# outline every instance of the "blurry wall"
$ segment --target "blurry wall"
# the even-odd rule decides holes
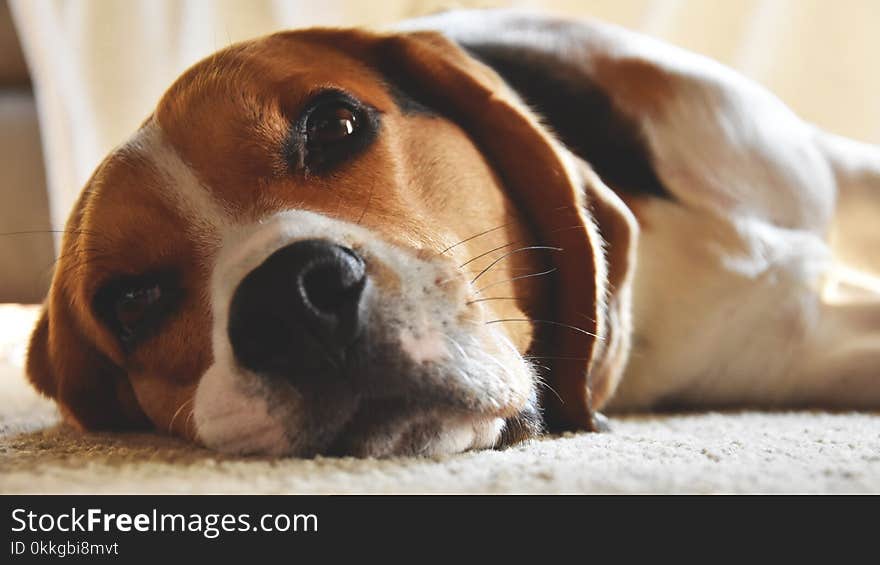
[[[40,301],[48,284],[53,259],[53,238],[51,234],[45,178],[36,105],[28,72],[5,0],[0,0],[0,301]]]
[[[535,0],[450,2],[439,0],[190,0],[10,0],[36,87],[47,165],[52,224],[62,227],[74,198],[103,155],[130,134],[149,113],[162,92],[180,72],[195,61],[229,43],[284,28],[321,24],[380,26],[404,18],[451,7],[507,5],[547,9],[562,14],[592,16],[639,30],[725,62],[767,86],[806,118],[833,131],[870,142],[880,141],[880,0]]]

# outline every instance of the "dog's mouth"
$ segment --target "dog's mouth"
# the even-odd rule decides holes
[[[475,338],[458,340],[457,346],[444,349],[441,358],[428,360],[415,358],[407,348],[387,338],[400,333],[390,329],[363,334],[345,357],[334,361],[326,371],[302,381],[302,375],[240,373],[233,376],[214,367],[204,376],[199,391],[202,397],[197,403],[196,423],[201,440],[210,447],[232,453],[262,453],[308,457],[318,455],[376,457],[401,456],[433,456],[477,449],[501,448],[540,434],[542,425],[528,364],[510,348],[501,349],[506,358],[490,360],[491,350]]]
[[[523,398],[513,394],[495,396],[480,385],[463,379],[462,368],[443,374],[443,366],[424,371],[384,372],[384,380],[363,372],[356,378],[335,377],[321,386],[293,387],[288,380],[262,375],[239,375],[232,388],[215,379],[212,370],[206,374],[197,399],[196,424],[201,442],[220,451],[241,454],[268,454],[305,457],[320,455],[371,457],[406,456],[434,456],[476,449],[502,448],[540,434],[543,427],[534,392]],[[369,378],[372,386],[362,388],[358,383]]]

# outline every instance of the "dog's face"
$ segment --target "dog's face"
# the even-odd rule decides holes
[[[227,452],[306,455],[329,453],[369,455],[449,453],[519,441],[540,431],[538,363],[529,354],[559,351],[558,342],[583,346],[567,363],[583,375],[595,347],[591,334],[603,332],[595,234],[583,215],[570,171],[543,134],[513,102],[491,115],[465,101],[483,83],[461,53],[434,37],[396,37],[325,31],[280,34],[230,48],[193,67],[173,85],[140,130],[106,159],[92,177],[70,219],[46,311],[33,336],[29,360],[30,377],[40,389],[58,400],[69,419],[86,428],[151,426]],[[559,319],[558,279],[584,275],[584,318]],[[527,170],[502,171],[497,143],[539,146]],[[509,186],[552,174],[563,189],[530,198]],[[539,336],[554,346],[540,347],[535,320],[546,319],[560,327],[578,325],[577,337],[542,331]],[[453,67],[462,92],[447,93],[459,102],[447,104],[428,80],[449,80]],[[495,140],[493,136],[512,136],[503,118],[520,119],[519,139]],[[536,220],[531,198],[555,214],[552,222]],[[583,388],[584,405],[589,399],[582,378],[561,382],[560,390]],[[455,63],[435,76],[430,69]],[[540,162],[555,159],[555,171]]]

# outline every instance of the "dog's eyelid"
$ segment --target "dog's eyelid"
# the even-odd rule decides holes
[[[339,87],[324,87],[316,90],[308,96],[304,105],[304,109],[322,102],[326,100],[336,100],[348,102],[355,105],[362,105],[363,103],[357,96]]]
[[[327,88],[313,94],[291,126],[291,131],[282,149],[284,158],[291,170],[307,174],[320,174],[354,158],[370,145],[380,129],[382,113],[373,106],[360,100],[352,94],[337,88]],[[312,118],[316,115],[320,117],[329,111],[331,116],[334,110],[343,110],[351,113],[351,130],[335,139],[332,133],[322,140],[318,134],[312,140]]]
[[[98,299],[100,295],[115,291],[122,291],[126,289],[139,288],[144,288],[148,286],[155,285],[165,286],[167,285],[176,284],[177,276],[172,272],[168,270],[156,270],[137,274],[127,273],[111,274],[105,277],[100,283],[96,285],[97,290],[93,298]]]
[[[141,340],[155,330],[175,308],[179,302],[183,293],[178,277],[173,271],[160,271],[136,275],[126,274],[110,277],[100,285],[92,300],[94,313],[119,339],[124,349],[129,350]],[[143,309],[143,315],[139,319],[130,312],[123,312],[133,316],[127,320],[120,319],[120,305],[124,308],[130,306],[121,302],[143,301],[138,307]]]
[[[329,87],[317,91],[310,95],[300,109],[295,120],[294,126],[299,128],[307,122],[309,116],[315,111],[329,104],[335,103],[347,107],[353,111],[376,111],[376,108],[372,105],[363,101],[356,96],[344,90],[333,87]]]

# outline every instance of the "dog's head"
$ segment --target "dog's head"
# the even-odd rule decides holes
[[[590,428],[593,406],[609,396],[628,350],[627,304],[633,219],[593,173],[563,150],[494,74],[439,35],[424,33],[382,35],[348,30],[308,30],[279,34],[231,47],[190,68],[169,90],[138,132],[98,167],[70,217],[45,311],[32,337],[27,370],[35,386],[58,401],[66,418],[85,429],[148,427],[186,437],[224,451],[281,454],[350,453],[354,454],[443,453],[513,443],[540,431],[540,398],[555,423]]]

